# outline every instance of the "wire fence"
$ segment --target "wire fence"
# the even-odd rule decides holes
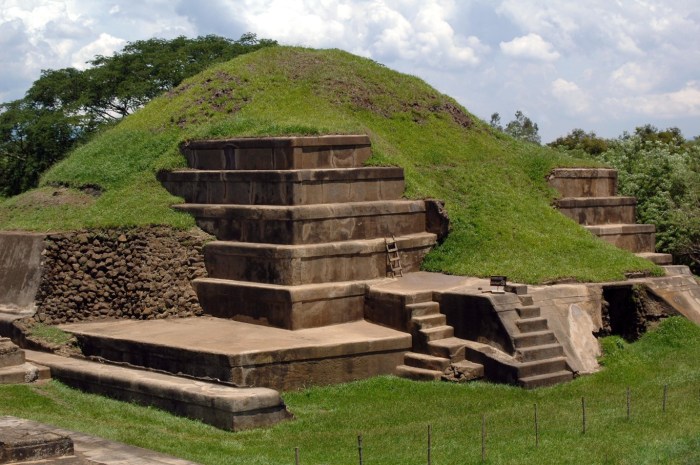
[[[666,416],[668,411],[674,406],[669,396],[669,384],[665,384],[658,394],[646,392],[647,395],[636,398],[634,390],[628,385],[619,399],[609,402],[601,401],[600,396],[593,396],[596,402],[592,402],[585,396],[580,397],[579,425],[581,438],[591,433],[591,421],[592,413],[597,414],[596,418],[602,423],[603,417],[631,422],[635,418],[641,418],[645,416]],[[493,438],[496,428],[487,413],[480,413],[480,455],[474,454],[475,448],[471,448],[472,453],[471,457],[462,457],[470,463],[487,463],[489,456],[489,452],[500,446]],[[542,410],[541,405],[536,402],[532,404],[532,421],[529,433],[523,429],[520,433],[532,435],[532,449],[538,449],[541,444],[542,435],[547,432],[542,423]],[[425,462],[429,465],[435,465],[433,439],[433,425],[428,423],[424,438]],[[373,462],[366,460],[367,453],[364,443],[363,434],[358,434],[357,439],[357,464],[362,465],[369,463],[381,463],[380,459]],[[700,413],[700,389],[697,389],[697,399],[676,399],[678,408],[686,408],[693,404]],[[565,417],[550,419],[549,424],[550,428],[559,430],[572,425],[564,425],[560,423],[567,421],[571,423],[571,414]],[[303,451],[297,446],[293,451],[294,465],[305,465],[302,459]],[[507,422],[500,413],[500,419],[503,423]],[[520,421],[519,427],[523,427],[524,423]]]

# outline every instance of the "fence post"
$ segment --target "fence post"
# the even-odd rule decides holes
[[[582,412],[582,434],[586,435],[586,414],[585,397],[582,396],[581,400]]]
[[[665,384],[664,386],[663,395],[662,412],[664,413],[666,412],[667,396],[668,388],[668,384]]]
[[[358,435],[358,449],[359,461],[359,465],[363,465],[363,453],[362,440],[362,436],[360,435]]]
[[[432,464],[431,452],[432,453],[431,449],[432,445],[432,427],[429,423],[428,428],[428,442],[427,457],[427,461],[428,465]]]
[[[627,388],[626,394],[627,392],[627,419],[629,422],[631,415],[631,393],[629,385]]]
[[[299,447],[295,447],[295,465],[299,465],[300,464],[299,451]]]
[[[484,462],[486,457],[486,419],[485,414],[482,414],[482,418],[481,439],[481,456],[482,462]]]
[[[535,403],[534,406],[534,413],[535,433],[536,447],[538,447],[539,443],[539,437],[538,416],[538,412],[537,403]]]

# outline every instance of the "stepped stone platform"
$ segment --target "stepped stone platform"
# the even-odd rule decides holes
[[[660,265],[668,265],[672,263],[672,256],[668,254],[655,253],[655,225],[636,224],[636,198],[617,196],[617,171],[612,169],[570,168],[553,169],[548,179],[550,186],[556,189],[562,197],[555,202],[560,212],[584,226],[593,234],[618,247],[629,251]]]
[[[411,335],[364,321],[294,331],[209,317],[199,318],[141,321],[109,321],[64,325],[60,327],[75,335],[85,356],[191,376],[200,379],[220,380],[243,387],[263,387],[280,390],[292,390],[310,386],[346,382],[392,372],[411,345]]]
[[[362,167],[371,154],[370,139],[362,134],[315,137],[251,138],[189,142],[181,147],[191,169],[159,173],[158,178],[171,193],[183,197],[186,203],[175,208],[192,214],[202,228],[215,235],[218,240],[207,244],[204,249],[208,277],[193,281],[200,303],[207,315],[294,330],[361,320],[363,316],[365,286],[373,281],[418,270],[422,259],[437,242],[437,234],[447,230],[446,223],[433,221],[435,215],[428,212],[436,201],[402,200],[404,188],[403,169],[394,167]],[[397,257],[389,256],[393,247],[398,248]]]

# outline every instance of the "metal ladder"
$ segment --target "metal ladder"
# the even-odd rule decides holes
[[[391,239],[385,239],[385,243],[386,249],[388,256],[389,264],[392,273],[394,277],[403,277],[402,267],[397,242],[395,237],[392,233]]]

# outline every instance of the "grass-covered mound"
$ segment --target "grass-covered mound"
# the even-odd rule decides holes
[[[0,228],[44,230],[155,224],[190,227],[194,220],[169,208],[176,200],[155,181],[156,170],[184,166],[184,158],[178,153],[178,144],[187,139],[243,136],[369,133],[374,149],[373,164],[402,166],[406,173],[408,198],[432,197],[444,199],[452,221],[452,232],[446,242],[429,255],[424,268],[455,274],[483,276],[502,274],[521,282],[539,282],[570,277],[583,281],[620,280],[626,271],[655,269],[650,263],[601,242],[549,206],[554,194],[546,185],[545,176],[555,166],[574,166],[581,162],[536,145],[519,142],[495,132],[452,100],[414,77],[397,73],[375,62],[337,50],[317,50],[277,47],[242,56],[201,73],[83,146],[44,175],[41,189],[7,200],[0,205]],[[64,190],[53,196],[55,186],[97,186],[103,193],[95,198],[75,190]]]
[[[478,382],[460,385],[440,382],[420,383],[393,377],[383,377],[342,385],[311,389],[283,395],[295,419],[269,428],[232,433],[152,409],[73,391],[56,382],[33,386],[0,386],[0,415],[12,415],[37,420],[176,455],[203,464],[294,464],[294,447],[299,447],[302,464],[358,464],[357,435],[363,434],[364,464],[426,464],[427,426],[432,425],[432,459],[434,464],[481,464],[481,419],[486,415],[486,463],[531,465],[592,464],[700,464],[700,400],[698,388],[700,380],[700,327],[680,317],[664,321],[659,328],[644,335],[638,343],[628,344],[617,338],[605,339],[605,367],[602,372],[550,388],[528,391],[515,387]],[[539,447],[535,448],[534,403],[539,407]],[[582,434],[581,397],[585,398],[587,419],[586,434]],[[626,389],[631,391],[630,420],[627,419]],[[662,411],[664,385],[668,385],[666,411]]]

